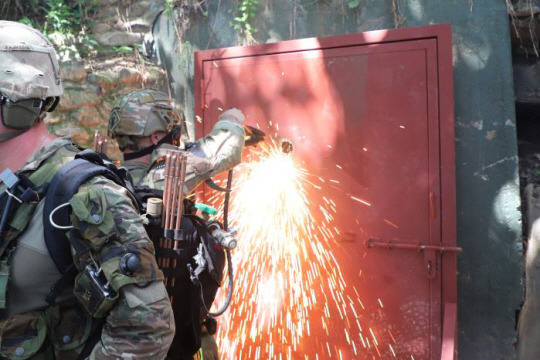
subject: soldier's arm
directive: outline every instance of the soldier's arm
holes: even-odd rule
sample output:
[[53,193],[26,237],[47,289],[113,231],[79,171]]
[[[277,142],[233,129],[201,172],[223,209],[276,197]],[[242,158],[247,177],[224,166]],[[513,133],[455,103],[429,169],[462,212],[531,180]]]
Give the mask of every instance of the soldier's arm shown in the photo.
[[121,296],[117,304],[108,315],[101,336],[101,341],[97,343],[88,359],[157,359],[164,359],[171,344],[174,332],[174,320],[165,288],[161,282],[153,282],[146,288],[142,289],[132,285],[126,285],[120,290]]
[[[174,336],[174,323],[171,306],[162,280],[163,276],[156,263],[154,255],[154,248],[143,227],[143,218],[137,214],[136,210],[125,189],[103,178],[96,178],[81,187],[71,201],[73,229],[83,245],[88,247],[88,254],[74,254],[75,263],[81,271],[87,263],[96,262],[103,271],[112,289],[118,293],[118,298],[106,317],[100,340],[90,354],[89,359],[102,359],[125,358],[134,360],[139,359],[164,359]],[[120,259],[127,254],[132,254],[138,257],[140,264],[132,275],[121,269]]]
[[244,137],[245,133],[244,128],[245,119],[243,113],[237,109],[229,109],[219,116],[218,122],[214,126],[210,133],[202,138],[195,141],[205,154],[206,159],[214,166],[210,175],[212,176],[232,168],[240,163],[244,145]]
[[[210,133],[196,141],[192,146],[187,149],[188,154],[185,187],[185,193],[189,193],[193,189],[202,182],[207,180],[218,174],[228,170],[239,164],[241,161],[245,140],[244,120],[244,115],[237,109],[229,109],[221,115],[218,121],[214,126]],[[153,175],[149,175],[150,180],[145,183],[155,188],[157,182],[162,180],[158,180],[152,179]]]

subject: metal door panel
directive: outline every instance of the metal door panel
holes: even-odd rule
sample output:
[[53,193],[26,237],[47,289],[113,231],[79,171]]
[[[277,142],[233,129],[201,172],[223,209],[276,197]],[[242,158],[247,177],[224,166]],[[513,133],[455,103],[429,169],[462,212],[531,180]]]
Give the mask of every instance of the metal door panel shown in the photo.
[[[446,228],[452,228],[453,210],[452,189],[441,190],[441,109],[447,107],[440,93],[448,91],[447,80],[440,75],[441,68],[448,65],[447,59],[440,60],[440,44],[448,40],[449,27],[434,26],[410,31],[390,31],[383,36],[379,33],[303,40],[253,47],[212,50],[196,53],[197,96],[198,134],[207,133],[223,109],[234,106],[243,109],[249,124],[257,125],[274,136],[289,138],[294,144],[293,157],[310,171],[315,186],[307,190],[313,205],[331,201],[335,209],[331,241],[320,243],[330,249],[347,287],[338,294],[327,294],[322,290],[314,289],[322,297],[342,297],[343,301],[330,299],[328,309],[315,307],[310,310],[310,334],[294,347],[272,343],[280,329],[271,329],[255,341],[243,340],[243,349],[236,349],[235,358],[268,358],[269,354],[281,358],[318,358],[369,359],[374,358],[435,359],[440,355],[442,310],[441,255],[434,251],[420,251],[420,245],[455,244],[455,239],[442,238],[442,212],[448,213]],[[246,328],[241,309],[237,310],[228,336],[245,337]],[[452,161],[453,144],[446,143],[444,162]],[[325,215],[315,205],[311,212],[320,221]],[[326,313],[331,313],[332,323],[318,322]],[[445,117],[443,129],[448,130],[451,118]],[[349,304],[350,308],[340,310],[338,304]],[[455,281],[455,276],[447,275],[448,281]],[[456,293],[450,283],[448,293]],[[453,163],[444,171],[453,170]]]

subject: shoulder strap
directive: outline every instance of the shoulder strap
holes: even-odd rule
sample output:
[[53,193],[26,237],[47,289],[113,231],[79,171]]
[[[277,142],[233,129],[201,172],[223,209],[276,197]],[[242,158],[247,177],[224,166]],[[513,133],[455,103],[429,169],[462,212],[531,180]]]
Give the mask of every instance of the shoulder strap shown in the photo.
[[[98,154],[90,150],[85,150],[76,156],[75,160],[68,163],[61,168],[53,178],[49,186],[45,200],[43,216],[44,233],[45,241],[47,247],[55,264],[60,272],[64,274],[72,268],[72,260],[70,246],[70,241],[65,241],[68,228],[64,229],[57,228],[52,225],[49,218],[50,213],[56,209],[55,218],[61,221],[70,218],[70,210],[68,206],[60,207],[62,205],[68,203],[78,190],[80,186],[95,176],[103,176],[126,188],[126,181],[117,172],[112,169],[112,166],[106,165]],[[76,251],[81,250],[79,245],[71,242]]]
[[[6,185],[2,184],[0,187],[0,213],[5,222],[2,226],[5,233],[0,238],[2,240],[0,244],[0,256],[11,246],[25,229],[33,214],[37,203],[36,199],[32,199],[28,202],[18,202],[23,200],[24,194],[18,189],[9,189],[10,193],[16,196],[18,200],[13,201],[13,197],[5,191]],[[38,160],[34,159],[34,167],[17,173],[16,176],[21,181],[15,186],[24,185],[23,188],[31,187],[38,195],[38,201],[45,197],[49,183],[60,167],[65,163],[64,159],[68,158],[72,159],[75,154],[81,150],[73,148],[73,144],[69,143],[61,146],[52,147]],[[61,156],[53,158],[53,154],[56,154],[62,150]],[[12,206],[6,206],[9,198],[12,202]]]

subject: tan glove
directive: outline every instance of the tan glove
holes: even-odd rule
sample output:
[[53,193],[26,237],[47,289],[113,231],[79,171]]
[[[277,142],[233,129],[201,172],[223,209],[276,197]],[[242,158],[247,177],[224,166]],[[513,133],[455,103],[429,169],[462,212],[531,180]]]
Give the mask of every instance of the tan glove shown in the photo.
[[245,117],[241,110],[240,110],[236,108],[230,108],[224,112],[219,116],[218,121],[225,120],[231,121],[236,123],[243,127],[245,123]]

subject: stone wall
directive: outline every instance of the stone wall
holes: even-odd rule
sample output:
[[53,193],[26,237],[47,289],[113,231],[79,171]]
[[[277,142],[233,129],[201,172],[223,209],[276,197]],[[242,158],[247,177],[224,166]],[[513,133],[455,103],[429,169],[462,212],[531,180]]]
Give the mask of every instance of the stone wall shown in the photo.
[[[56,111],[50,114],[45,120],[51,132],[59,136],[68,135],[76,142],[87,147],[92,145],[95,130],[106,131],[108,119],[111,110],[125,93],[140,88],[151,88],[168,92],[167,78],[164,70],[146,57],[145,39],[151,38],[152,23],[164,6],[158,1],[99,0],[97,11],[92,16],[92,25],[87,34],[73,45],[77,48],[86,47],[83,51],[68,51],[74,47],[60,35],[52,35],[51,39],[58,49],[62,59],[61,68],[65,92]],[[119,157],[114,145],[110,147],[113,157]],[[83,57],[79,54],[84,52],[89,56]]]

